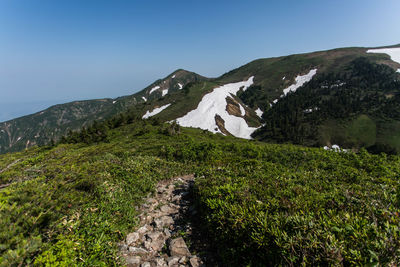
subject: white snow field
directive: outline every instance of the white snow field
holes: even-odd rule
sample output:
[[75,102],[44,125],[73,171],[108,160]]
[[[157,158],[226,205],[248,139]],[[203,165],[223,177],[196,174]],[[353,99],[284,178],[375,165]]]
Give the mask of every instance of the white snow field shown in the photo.
[[183,87],[184,86],[180,83],[178,83],[179,89],[182,89]]
[[[380,49],[371,49],[367,50],[367,53],[384,53],[389,55],[393,61],[394,61],[400,64],[400,48],[384,48]],[[400,69],[398,69],[397,72],[400,72]]]
[[166,95],[167,94],[168,94],[169,89],[165,89],[163,90],[162,91],[162,97]]
[[152,88],[149,93],[150,95],[152,93],[160,88],[160,86],[156,86]]
[[302,75],[298,75],[295,79],[295,83],[292,85],[283,90],[283,94],[284,93],[281,97],[285,96],[290,92],[295,92],[298,88],[302,86],[307,82],[309,82],[316,73],[317,71],[317,69],[311,69],[308,74]]
[[255,111],[257,115],[257,116],[261,118],[263,114],[262,110],[259,108],[255,110]]
[[165,105],[154,109],[150,112],[151,111],[147,111],[145,115],[143,115],[142,119],[146,119],[148,118],[156,115],[162,111],[170,106],[172,104],[167,104]]
[[234,136],[247,139],[251,139],[251,134],[258,128],[249,127],[243,118],[230,115],[226,110],[227,103],[225,99],[229,96],[234,95],[243,87],[243,91],[253,84],[254,75],[245,81],[227,84],[214,89],[211,93],[204,95],[197,108],[189,112],[182,117],[176,120],[181,126],[188,127],[197,127],[215,133],[220,131],[215,121],[215,115],[219,115],[225,122],[225,129]]
[[146,103],[147,101],[147,99],[146,98],[142,96],[142,98]]

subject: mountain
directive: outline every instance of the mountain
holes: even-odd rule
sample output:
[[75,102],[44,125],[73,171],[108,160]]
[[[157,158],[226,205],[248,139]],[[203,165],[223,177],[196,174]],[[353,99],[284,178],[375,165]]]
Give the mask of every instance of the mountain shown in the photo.
[[213,132],[249,139],[254,138],[262,141],[332,147],[334,144],[350,149],[358,149],[366,146],[370,151],[396,153],[400,150],[400,118],[397,114],[397,107],[400,100],[399,72],[400,64],[399,54],[400,45],[388,47],[374,48],[345,48],[256,60],[216,78],[206,78],[191,72],[179,70],[152,84],[136,94],[115,99],[80,101],[52,107],[44,111],[0,124],[0,152],[17,151],[35,144],[44,144],[53,139],[57,140],[69,131],[89,126],[94,120],[104,120],[122,112],[128,112],[144,118],[154,117],[161,121],[170,121],[175,120],[182,126],[199,128]]
[[132,95],[120,97],[113,99],[102,99],[82,101],[76,101],[64,104],[56,105],[42,111],[15,119],[0,123],[0,153],[19,151],[35,145],[43,145],[53,140],[58,140],[61,136],[66,134],[70,131],[78,130],[89,125],[94,121],[99,120],[103,120],[119,113],[125,112],[130,108],[135,105],[163,97],[167,94],[180,90],[189,83],[205,80],[205,78],[197,74],[183,70],[177,70],[163,79],[158,80],[139,92]]

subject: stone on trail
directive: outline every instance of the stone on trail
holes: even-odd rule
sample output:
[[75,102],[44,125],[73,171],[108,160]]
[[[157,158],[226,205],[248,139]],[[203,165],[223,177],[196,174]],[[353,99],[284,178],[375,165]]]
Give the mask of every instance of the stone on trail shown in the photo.
[[140,237],[139,233],[135,232],[131,233],[129,233],[126,238],[126,242],[128,246],[129,245],[136,243],[140,238]]
[[126,262],[128,266],[137,267],[139,266],[141,261],[141,257],[139,256],[127,256],[126,258]]
[[197,257],[194,257],[190,258],[190,263],[192,267],[198,267],[202,264],[199,263],[201,263],[199,258]]
[[185,242],[182,237],[177,238],[172,240],[171,241],[169,245],[169,249],[171,256],[189,256],[191,255],[189,251]]

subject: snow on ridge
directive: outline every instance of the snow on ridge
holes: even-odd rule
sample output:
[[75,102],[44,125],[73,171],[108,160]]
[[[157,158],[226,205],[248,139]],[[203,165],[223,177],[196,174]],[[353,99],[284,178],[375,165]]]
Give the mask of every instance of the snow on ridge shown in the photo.
[[226,110],[226,104],[227,106],[226,98],[232,94],[235,95],[243,86],[243,91],[253,84],[254,75],[245,81],[227,84],[213,89],[213,91],[203,96],[202,100],[199,103],[197,108],[189,112],[185,115],[177,119],[177,121],[181,126],[188,127],[197,127],[215,133],[220,132],[215,121],[215,116],[218,115],[225,121],[225,129],[234,136],[247,139],[251,139],[251,134],[258,128],[250,127],[248,126],[246,121],[241,117],[237,117],[229,114]]
[[168,89],[169,91],[168,87],[167,89],[162,90],[162,97],[166,95],[167,93],[168,95]]
[[180,83],[178,83],[179,89],[182,89],[183,87],[184,86]]
[[143,114],[143,119],[147,119],[148,118],[156,115],[162,111],[170,106],[172,104],[166,104],[166,105],[153,109],[150,113],[149,109],[144,116]]
[[146,103],[147,99],[143,96],[142,97],[142,98]]
[[257,116],[261,118],[263,114],[262,110],[259,108],[255,110],[255,111],[257,115]]
[[172,79],[176,77],[176,75],[174,75],[171,77]]
[[[396,62],[400,64],[400,48],[383,48],[379,49],[371,49],[367,50],[367,53],[384,53],[390,56],[391,59]],[[398,69],[397,72],[400,73],[400,69]]]
[[400,64],[400,48],[383,48],[379,49],[371,49],[367,50],[367,53],[384,53],[389,55],[393,61],[394,61]]
[[113,100],[115,101],[112,101],[112,104],[114,104],[118,101]]
[[149,93],[150,95],[152,93],[160,88],[160,86],[156,86],[152,88]]
[[317,71],[317,69],[311,69],[308,74],[302,75],[298,75],[295,79],[295,83],[283,90],[283,94],[281,97],[285,96],[290,92],[294,92],[299,88],[305,84],[307,82],[309,82],[316,73]]

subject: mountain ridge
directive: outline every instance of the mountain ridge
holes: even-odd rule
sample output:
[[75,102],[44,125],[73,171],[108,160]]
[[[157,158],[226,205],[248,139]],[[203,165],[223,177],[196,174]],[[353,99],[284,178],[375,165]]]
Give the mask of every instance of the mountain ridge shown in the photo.
[[[315,78],[325,73],[342,73],[356,59],[360,57],[368,59],[371,63],[385,65],[394,70],[400,69],[400,63],[392,59],[389,54],[375,53],[366,53],[370,50],[393,48],[397,49],[400,45],[394,45],[375,48],[357,47],[342,48],[269,58],[257,59],[230,71],[216,78],[207,78],[190,71],[178,69],[162,79],[157,80],[137,93],[122,97],[70,102],[53,106],[37,113],[0,123],[0,153],[22,150],[33,145],[44,145],[53,139],[57,140],[71,130],[78,130],[83,127],[88,127],[92,122],[106,119],[129,110],[142,118],[146,113],[152,115],[163,121],[169,121],[181,118],[197,108],[204,96],[227,84],[245,81],[250,77],[254,75],[254,82],[245,90],[240,90],[226,98],[226,110],[234,113],[229,115],[243,118],[249,127],[260,127],[264,119],[259,117],[260,114],[265,113],[274,108],[274,104],[285,95],[284,90],[296,89],[297,78],[307,73],[312,69],[316,70]],[[215,114],[216,129],[225,134],[231,134],[224,126],[227,117],[223,120],[220,114]],[[165,107],[162,111],[152,112],[161,107]],[[40,122],[36,119],[46,113]],[[243,113],[238,114],[241,108],[245,109]],[[29,128],[25,126],[31,124]]]

